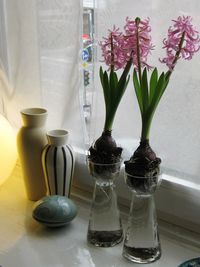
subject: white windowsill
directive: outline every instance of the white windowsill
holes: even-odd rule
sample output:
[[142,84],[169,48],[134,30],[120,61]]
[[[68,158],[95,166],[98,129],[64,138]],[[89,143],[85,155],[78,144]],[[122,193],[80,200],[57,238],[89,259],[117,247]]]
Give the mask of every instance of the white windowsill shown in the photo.
[[[90,207],[87,196],[84,201],[78,191],[73,189],[73,198],[78,207],[78,215],[74,221],[66,227],[54,229],[49,229],[44,227],[32,219],[32,207],[34,202],[28,201],[26,197],[22,178],[19,165],[13,174],[0,189],[0,212],[1,216],[0,225],[0,266],[5,267],[15,266],[16,267],[42,267],[46,266],[51,267],[106,267],[122,267],[131,266],[133,265],[121,256],[122,250],[122,243],[112,248],[97,248],[87,244],[86,239],[87,230]],[[148,266],[162,267],[177,266],[182,262],[188,259],[200,256],[200,248],[191,245],[184,240],[176,239],[172,232],[173,229],[161,222],[160,225],[160,232],[162,248],[162,256],[160,260]],[[126,222],[126,216],[123,215],[125,225]],[[133,266],[147,266],[145,265],[135,265]]]

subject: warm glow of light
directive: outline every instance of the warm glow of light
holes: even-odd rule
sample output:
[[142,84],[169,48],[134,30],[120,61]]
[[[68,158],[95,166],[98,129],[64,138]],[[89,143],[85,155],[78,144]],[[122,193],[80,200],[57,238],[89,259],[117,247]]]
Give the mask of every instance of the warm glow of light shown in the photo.
[[12,128],[7,120],[1,115],[0,116],[0,185],[9,177],[12,171],[16,164],[17,157],[16,138],[15,134]]

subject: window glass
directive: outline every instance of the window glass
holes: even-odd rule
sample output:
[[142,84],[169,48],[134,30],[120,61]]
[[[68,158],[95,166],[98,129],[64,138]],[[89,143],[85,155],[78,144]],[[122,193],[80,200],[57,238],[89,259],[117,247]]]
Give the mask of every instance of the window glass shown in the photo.
[[[199,74],[200,64],[200,53],[197,53],[191,61],[180,60],[176,66],[164,95],[157,109],[152,125],[150,139],[151,146],[162,160],[162,165],[169,174],[177,175],[182,178],[199,184],[200,156],[200,107],[199,103],[200,99],[200,78]],[[162,41],[167,35],[167,30],[172,23],[172,19],[176,19],[179,15],[192,16],[194,25],[198,27],[200,32],[200,18],[199,14],[200,6],[200,1],[196,0],[191,1],[183,0],[169,0],[165,1],[155,0],[150,1],[122,0],[116,1],[96,0],[97,10],[96,17],[97,41],[101,40],[103,36],[107,36],[107,30],[112,28],[114,24],[122,29],[127,16],[133,19],[138,16],[142,18],[149,17],[152,28],[152,40],[155,46],[149,59],[150,64],[158,67],[159,72],[168,69],[158,60],[165,56],[165,52],[162,48],[163,44]],[[141,126],[141,119],[131,78],[129,85],[120,105],[113,126],[113,136],[118,139],[120,144],[124,146],[127,159],[133,153],[139,141]],[[95,69],[95,85],[97,94],[95,122],[91,127],[96,130],[93,139],[100,135],[103,127],[104,119],[104,109],[103,92],[100,84],[98,72],[101,64],[105,70],[108,67],[103,63],[99,62],[101,59],[101,52],[98,46],[97,53],[98,62]]]

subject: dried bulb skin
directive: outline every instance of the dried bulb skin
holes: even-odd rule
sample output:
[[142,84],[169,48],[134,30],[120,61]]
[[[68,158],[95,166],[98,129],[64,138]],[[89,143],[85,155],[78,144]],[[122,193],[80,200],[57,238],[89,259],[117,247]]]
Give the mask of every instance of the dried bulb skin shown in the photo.
[[94,148],[97,150],[112,151],[112,149],[117,147],[116,143],[114,139],[111,134],[111,131],[104,131],[101,136],[102,137],[99,137],[96,141],[94,145]]
[[101,136],[96,141],[94,145],[89,148],[89,154],[88,158],[94,162],[97,163],[106,164],[110,164],[115,163],[120,161],[121,157],[122,149],[121,147],[117,147],[116,141],[114,139],[111,134],[111,131],[104,131]]
[[148,140],[143,140],[145,141],[141,141],[139,147],[138,147],[129,161],[125,161],[125,171],[130,174],[134,176],[138,176],[145,177],[157,175],[159,172],[159,166],[161,162],[161,159],[157,157],[155,153],[150,146]]

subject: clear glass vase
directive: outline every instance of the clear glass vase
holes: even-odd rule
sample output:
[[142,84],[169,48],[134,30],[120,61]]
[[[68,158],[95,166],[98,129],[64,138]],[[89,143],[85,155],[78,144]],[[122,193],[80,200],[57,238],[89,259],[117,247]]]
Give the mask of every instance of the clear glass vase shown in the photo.
[[133,262],[138,263],[149,263],[153,262],[157,260],[161,257],[161,245],[160,245],[156,213],[154,198],[154,193],[157,187],[161,180],[161,174],[147,178],[145,177],[138,177],[130,175],[126,172],[125,174],[126,183],[132,191],[132,198],[130,210],[125,238],[123,248],[123,256],[127,259]]
[[109,247],[114,246],[122,241],[123,237],[123,233],[121,220],[117,202],[117,196],[115,190],[114,179],[119,175],[120,171],[121,162],[113,164],[97,164],[91,161],[88,161],[88,166],[90,174],[94,177],[95,181],[95,185],[93,193],[93,197],[90,214],[88,229],[87,238],[88,242],[96,246],[101,247]]

